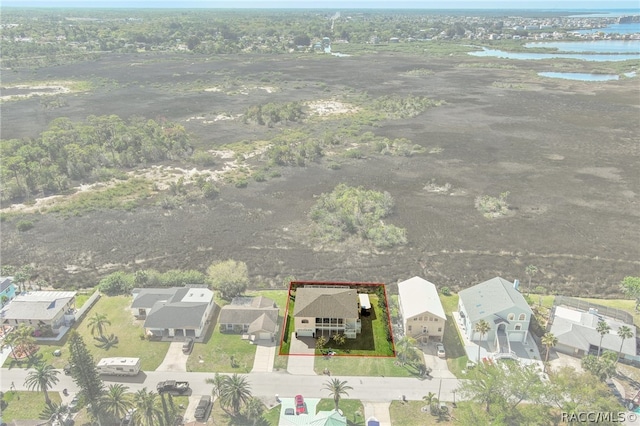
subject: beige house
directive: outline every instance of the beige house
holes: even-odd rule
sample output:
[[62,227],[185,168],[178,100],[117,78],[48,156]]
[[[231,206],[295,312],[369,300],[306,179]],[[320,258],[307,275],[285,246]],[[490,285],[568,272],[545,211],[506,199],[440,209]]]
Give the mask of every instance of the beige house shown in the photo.
[[405,335],[412,337],[418,340],[429,341],[442,341],[445,327],[446,316],[435,285],[417,276],[398,284],[399,300],[399,307],[403,323]]
[[345,286],[335,287],[325,287],[317,285],[309,285],[296,289],[294,313],[296,337],[315,337],[321,335],[330,335],[342,332],[347,338],[355,338],[361,331],[361,323],[359,317],[360,308],[357,290]]

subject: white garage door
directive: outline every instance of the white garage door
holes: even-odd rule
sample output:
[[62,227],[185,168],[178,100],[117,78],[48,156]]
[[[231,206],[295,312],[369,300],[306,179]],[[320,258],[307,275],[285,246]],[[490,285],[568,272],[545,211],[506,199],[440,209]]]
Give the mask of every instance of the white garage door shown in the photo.
[[271,338],[271,334],[267,332],[265,333],[259,333],[259,339],[263,340],[267,340]]
[[312,329],[299,329],[301,330],[297,330],[297,336],[300,337],[312,337],[314,333],[314,330]]

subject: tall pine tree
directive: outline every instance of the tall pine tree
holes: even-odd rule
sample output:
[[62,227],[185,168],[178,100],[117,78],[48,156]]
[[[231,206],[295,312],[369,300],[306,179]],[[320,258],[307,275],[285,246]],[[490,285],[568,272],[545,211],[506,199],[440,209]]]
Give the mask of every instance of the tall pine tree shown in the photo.
[[71,361],[72,366],[71,373],[73,380],[81,389],[86,402],[90,405],[90,411],[93,417],[100,423],[100,399],[104,392],[104,384],[100,377],[92,355],[88,350],[83,340],[81,335],[74,330],[70,335],[69,341]]

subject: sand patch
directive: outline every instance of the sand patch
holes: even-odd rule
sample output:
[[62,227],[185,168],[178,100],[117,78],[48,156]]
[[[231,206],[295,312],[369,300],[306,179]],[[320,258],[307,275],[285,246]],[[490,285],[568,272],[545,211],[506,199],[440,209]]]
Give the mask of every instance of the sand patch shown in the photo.
[[0,88],[1,93],[3,94],[0,99],[4,101],[9,100],[26,99],[35,96],[51,96],[60,94],[71,93],[71,88],[67,86],[71,83],[67,82],[52,82],[52,83],[29,85],[22,85],[4,86]]
[[331,100],[326,100],[322,101],[315,101],[307,103],[307,107],[309,107],[311,111],[311,115],[325,116],[343,114],[356,112],[360,109],[353,105],[339,101]]

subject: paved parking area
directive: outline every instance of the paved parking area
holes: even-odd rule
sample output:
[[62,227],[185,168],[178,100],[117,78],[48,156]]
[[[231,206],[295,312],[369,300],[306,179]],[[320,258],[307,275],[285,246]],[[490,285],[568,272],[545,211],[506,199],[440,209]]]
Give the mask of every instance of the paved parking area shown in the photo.
[[449,371],[446,359],[440,358],[437,356],[436,343],[434,342],[429,342],[429,343],[420,345],[419,348],[422,350],[425,363],[426,366],[432,369],[430,375],[434,378],[455,378],[455,375]]
[[254,372],[273,372],[273,367],[276,349],[277,347],[275,343],[269,342],[270,343],[257,344],[253,367],[251,371]]
[[314,370],[315,358],[315,341],[312,337],[296,338],[295,333],[291,333],[291,338],[290,353],[288,361],[287,371],[291,374],[298,375],[316,375]]
[[375,417],[379,421],[381,426],[391,426],[390,414],[389,411],[390,403],[386,402],[380,402],[362,401],[364,408],[364,419],[365,421],[371,417]]
[[155,371],[182,371],[186,372],[186,365],[188,357],[188,354],[184,354],[182,351],[183,342],[172,342],[168,350],[162,363],[158,367]]

